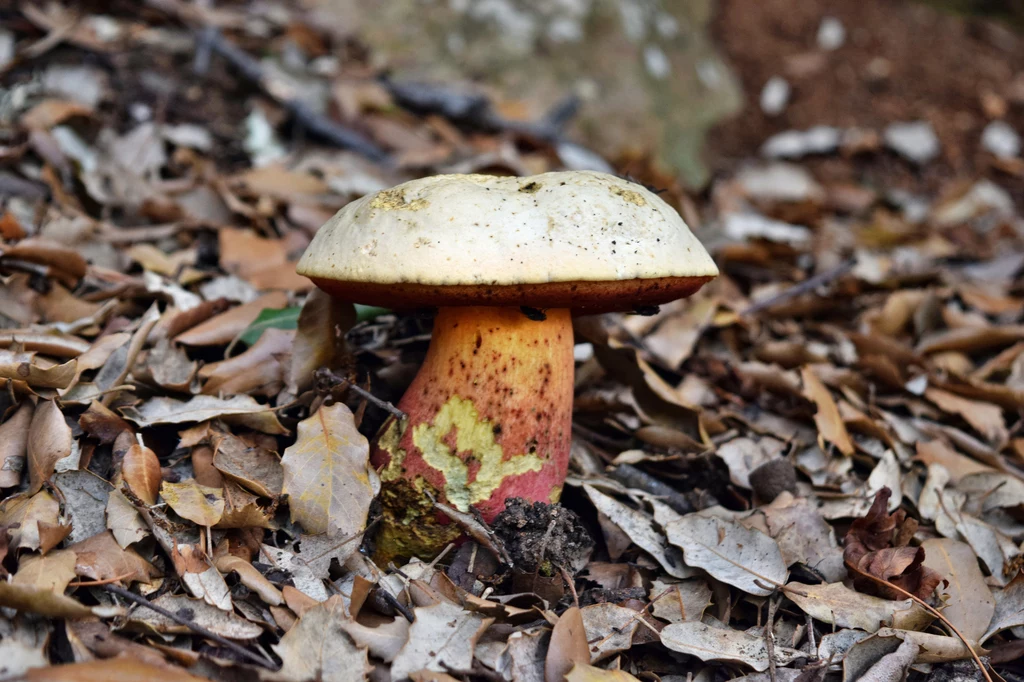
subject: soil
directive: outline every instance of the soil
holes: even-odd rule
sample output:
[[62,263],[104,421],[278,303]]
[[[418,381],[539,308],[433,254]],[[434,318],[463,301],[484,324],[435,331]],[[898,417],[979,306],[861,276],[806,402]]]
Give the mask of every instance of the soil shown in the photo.
[[[807,4],[785,0],[721,0],[710,30],[742,82],[746,100],[741,114],[711,130],[705,155],[713,171],[727,171],[752,154],[770,135],[787,130],[803,130],[819,124],[880,130],[890,122],[930,120],[942,144],[942,157],[918,170],[889,152],[864,155],[853,164],[838,155],[814,159],[808,164],[819,178],[826,181],[855,180],[882,188],[895,187],[918,191],[936,191],[952,176],[991,175],[1022,199],[1019,178],[1010,178],[993,167],[992,157],[980,149],[981,132],[990,121],[1000,117],[1020,132],[1024,130],[1024,37],[992,19],[960,17],[921,3],[878,0],[829,0]],[[764,83],[776,75],[784,77],[793,89],[787,109],[775,118],[763,113],[758,103]],[[839,18],[846,31],[846,42],[833,52],[822,51],[815,41],[823,17]]]
[[506,509],[496,518],[492,527],[496,534],[503,542],[511,558],[516,572],[557,574],[558,567],[563,567],[574,574],[584,567],[594,547],[594,542],[576,513],[565,507],[538,502],[531,503],[521,498],[514,498],[506,503]]

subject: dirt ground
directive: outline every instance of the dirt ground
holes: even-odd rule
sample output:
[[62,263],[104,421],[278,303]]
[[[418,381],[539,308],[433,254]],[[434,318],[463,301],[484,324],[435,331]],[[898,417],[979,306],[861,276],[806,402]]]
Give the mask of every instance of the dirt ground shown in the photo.
[[[1019,203],[1023,195],[1020,180],[993,168],[991,156],[980,150],[981,132],[991,120],[1001,118],[1018,130],[1024,127],[1024,39],[1003,24],[991,20],[956,16],[919,3],[854,0],[795,3],[784,0],[721,0],[712,31],[743,85],[747,102],[741,115],[714,128],[708,141],[706,159],[719,172],[735,166],[775,133],[824,125],[878,129],[894,121],[930,120],[942,144],[941,158],[916,171],[892,155],[869,155],[852,164],[837,156],[813,160],[808,164],[821,180],[859,180],[868,184],[934,191],[952,176],[1001,175]],[[783,76],[793,88],[789,106],[779,116],[768,117],[757,104],[762,89],[772,76]],[[823,16],[839,18],[846,30],[846,42],[833,52],[821,51],[816,47],[816,35]]]

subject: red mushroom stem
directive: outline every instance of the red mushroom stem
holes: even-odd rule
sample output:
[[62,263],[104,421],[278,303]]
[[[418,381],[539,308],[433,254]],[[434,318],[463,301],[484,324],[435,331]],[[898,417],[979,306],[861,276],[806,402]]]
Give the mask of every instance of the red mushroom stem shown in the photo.
[[433,555],[461,536],[461,530],[434,509],[426,493],[464,512],[474,507],[488,523],[504,508],[506,499],[516,497],[545,502],[558,501],[567,471],[571,439],[574,359],[572,322],[569,309],[547,309],[545,321],[530,320],[518,308],[504,307],[441,307],[435,320],[431,344],[422,367],[398,405],[409,417],[404,421],[390,420],[380,432],[372,457],[381,472],[383,521],[377,540],[377,559]]

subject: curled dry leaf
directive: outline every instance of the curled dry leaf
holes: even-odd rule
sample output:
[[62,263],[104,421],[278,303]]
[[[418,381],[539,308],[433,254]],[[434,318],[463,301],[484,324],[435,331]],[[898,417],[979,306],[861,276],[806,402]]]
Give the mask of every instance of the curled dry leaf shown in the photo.
[[214,455],[212,461],[213,466],[224,475],[258,495],[271,498],[277,498],[282,491],[284,473],[281,460],[276,453],[264,447],[254,439],[238,437],[230,434],[223,434],[214,437]]
[[161,470],[159,461],[155,453],[151,449],[139,444],[135,444],[125,453],[122,463],[122,476],[125,482],[134,494],[148,505],[155,505],[161,486]]
[[43,490],[34,495],[22,494],[7,498],[0,506],[0,526],[4,527],[10,538],[10,547],[17,549],[39,550],[43,555],[65,539],[72,527],[60,524],[60,507],[56,499],[47,491]]
[[279,605],[283,603],[283,598],[279,590],[249,562],[239,557],[230,554],[226,554],[217,558],[215,565],[218,570],[224,573],[233,572],[237,573],[241,582],[259,595],[262,600],[269,605]]
[[296,394],[312,385],[314,371],[322,367],[336,368],[346,350],[345,333],[352,327],[356,320],[355,308],[349,303],[338,301],[318,289],[314,289],[303,304],[299,317],[290,362],[287,369],[287,384],[290,391]]
[[639,682],[637,678],[622,670],[606,670],[594,666],[582,664],[577,664],[573,668],[566,676],[566,682]]
[[719,518],[690,514],[665,526],[669,541],[683,550],[685,564],[706,570],[712,577],[754,595],[765,596],[771,594],[777,586],[784,584],[788,576],[788,571],[777,543],[765,534]]
[[270,328],[265,331],[254,345],[243,353],[225,360],[205,365],[199,372],[200,378],[206,380],[201,391],[209,395],[220,395],[238,393],[255,393],[261,395],[276,395],[280,390],[284,381],[283,361],[291,351],[295,335],[294,331]]
[[120,546],[124,548],[149,536],[149,530],[143,518],[129,500],[118,490],[110,491],[105,510],[106,525]]
[[39,404],[33,414],[29,429],[27,449],[29,478],[29,491],[33,493],[39,491],[43,484],[53,475],[57,462],[71,454],[73,442],[72,431],[65,421],[62,412],[53,399]]
[[63,389],[68,387],[76,376],[77,370],[77,360],[72,359],[62,364],[55,364],[31,352],[16,352],[9,349],[0,349],[0,378],[22,381],[34,388],[42,388]]
[[289,495],[289,507],[293,521],[300,523],[307,532],[315,534],[325,533],[332,537],[344,537],[360,532],[365,526],[370,503],[380,490],[380,481],[375,471],[369,464],[369,442],[356,428],[352,412],[342,402],[322,407],[311,417],[299,423],[297,442],[285,450],[282,464],[284,469],[283,492]]
[[855,577],[854,584],[859,591],[891,599],[902,599],[905,594],[884,584],[889,583],[922,599],[928,599],[943,579],[941,575],[925,564],[925,550],[921,547],[906,546],[917,530],[917,522],[908,518],[902,508],[891,514],[886,511],[891,492],[888,488],[883,488],[877,493],[868,514],[853,522],[845,538],[844,561]]
[[[726,661],[744,664],[758,671],[768,670],[769,664],[769,653],[767,644],[763,636],[726,628],[715,628],[700,622],[692,621],[667,625],[661,632],[661,643],[671,650],[697,657],[704,661]],[[774,657],[776,665],[786,665],[804,654],[798,650],[775,644],[774,649]]]
[[35,406],[30,401],[25,401],[7,421],[0,425],[0,488],[10,488],[19,484],[26,464],[27,447],[31,422]]

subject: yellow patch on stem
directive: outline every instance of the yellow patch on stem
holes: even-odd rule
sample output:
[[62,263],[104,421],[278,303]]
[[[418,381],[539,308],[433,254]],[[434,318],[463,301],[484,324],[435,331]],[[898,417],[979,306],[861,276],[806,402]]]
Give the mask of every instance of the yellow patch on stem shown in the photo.
[[[490,420],[482,419],[471,401],[453,395],[440,409],[431,424],[422,423],[415,426],[413,432],[413,442],[422,451],[422,460],[445,475],[445,495],[449,503],[464,513],[472,505],[488,499],[507,477],[540,470],[544,463],[536,453],[523,453],[504,460],[502,447],[495,441],[494,426]],[[468,481],[469,469],[466,463],[458,456],[457,452],[467,452],[481,464],[472,483]],[[456,452],[452,452],[443,440],[454,427],[456,431]]]

